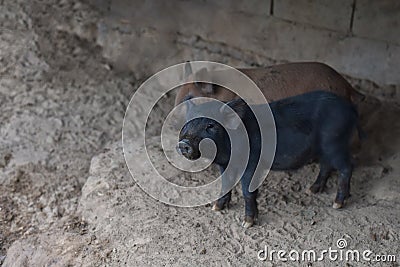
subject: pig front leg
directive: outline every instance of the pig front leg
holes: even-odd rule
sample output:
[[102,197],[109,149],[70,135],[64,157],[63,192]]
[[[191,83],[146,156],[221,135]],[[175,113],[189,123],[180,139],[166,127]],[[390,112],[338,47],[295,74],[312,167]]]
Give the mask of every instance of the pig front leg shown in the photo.
[[212,208],[213,211],[219,211],[224,209],[225,207],[229,209],[231,198],[231,191],[230,191],[224,195],[224,196],[220,198],[216,201],[215,202]]
[[230,204],[231,198],[231,190],[227,191],[231,186],[231,182],[229,177],[228,176],[225,172],[225,168],[221,166],[220,165],[220,170],[222,177],[222,185],[221,192],[228,192],[216,201],[215,202],[212,208],[212,210],[217,211],[223,210],[226,206],[228,209]]
[[258,215],[257,200],[256,200],[258,193],[258,189],[252,192],[249,192],[249,186],[253,175],[248,172],[246,174],[246,171],[241,180],[242,190],[245,202],[245,217],[243,223],[242,221],[242,226],[246,228],[250,227],[254,224],[256,219]]

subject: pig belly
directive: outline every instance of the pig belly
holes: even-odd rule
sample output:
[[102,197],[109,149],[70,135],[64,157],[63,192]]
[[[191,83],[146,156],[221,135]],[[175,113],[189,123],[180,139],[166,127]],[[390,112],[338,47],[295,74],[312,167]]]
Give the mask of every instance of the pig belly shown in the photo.
[[309,135],[302,133],[298,133],[294,132],[290,129],[286,129],[284,130],[277,130],[277,145],[274,160],[271,169],[274,170],[288,170],[297,169],[309,163],[314,160],[315,156],[315,150],[313,147],[313,138]]

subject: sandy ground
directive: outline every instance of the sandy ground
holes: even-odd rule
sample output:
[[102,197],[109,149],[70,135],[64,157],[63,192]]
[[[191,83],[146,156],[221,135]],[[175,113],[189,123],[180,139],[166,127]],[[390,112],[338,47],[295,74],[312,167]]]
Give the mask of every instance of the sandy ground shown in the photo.
[[[319,171],[314,163],[295,172],[275,172],[270,174],[260,189],[259,203],[260,215],[258,225],[246,230],[240,226],[244,206],[239,187],[235,189],[231,209],[221,212],[212,212],[210,205],[194,208],[178,208],[160,203],[143,192],[130,176],[123,158],[120,138],[123,116],[130,97],[140,84],[133,74],[116,73],[102,56],[101,49],[93,40],[92,26],[98,19],[98,15],[83,4],[64,1],[16,1],[1,1],[0,10],[0,133],[0,262],[7,266],[118,266],[124,264],[131,266],[170,265],[281,266],[280,262],[258,261],[257,252],[266,246],[270,249],[300,250],[309,249],[321,250],[336,246],[336,239],[343,238],[348,242],[348,249],[371,250],[377,254],[393,254],[400,258],[400,140],[399,105],[392,101],[383,101],[369,96],[360,108],[362,116],[362,124],[368,135],[361,148],[355,148],[356,166],[351,184],[352,196],[345,209],[338,211],[331,208],[336,189],[336,176],[329,180],[327,192],[310,196],[306,192]],[[149,120],[149,149],[162,169],[168,167],[162,165],[158,137],[161,121],[173,105],[173,95],[160,102]],[[192,177],[171,170],[169,174],[178,182],[193,179],[194,183],[201,181],[202,176]],[[380,90],[366,81],[350,80],[365,92]],[[300,262],[304,266],[338,266],[326,260],[322,263]],[[362,266],[366,263],[348,262],[350,266]],[[381,266],[398,266],[398,263],[386,263]],[[137,157],[143,156],[138,143]],[[210,169],[203,178],[215,173]],[[227,63],[230,59],[225,55],[220,55]]]

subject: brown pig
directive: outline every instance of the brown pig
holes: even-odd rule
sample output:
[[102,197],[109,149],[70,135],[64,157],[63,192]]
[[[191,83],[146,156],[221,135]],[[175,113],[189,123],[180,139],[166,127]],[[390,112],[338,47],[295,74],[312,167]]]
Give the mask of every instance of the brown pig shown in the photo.
[[[268,102],[274,101],[289,97],[298,95],[317,90],[326,90],[349,99],[356,104],[364,99],[363,95],[355,90],[339,73],[329,66],[325,64],[317,62],[300,62],[294,63],[281,64],[263,68],[257,68],[237,69],[249,77],[257,85],[264,95]],[[187,62],[185,66],[185,77],[188,83],[180,87],[175,99],[175,106],[182,102],[187,95],[198,97],[200,96],[214,98],[226,102],[239,97],[236,94],[225,88],[217,85],[199,82],[192,82],[197,73],[193,73],[190,62]],[[206,69],[202,69],[198,72],[206,72]]]

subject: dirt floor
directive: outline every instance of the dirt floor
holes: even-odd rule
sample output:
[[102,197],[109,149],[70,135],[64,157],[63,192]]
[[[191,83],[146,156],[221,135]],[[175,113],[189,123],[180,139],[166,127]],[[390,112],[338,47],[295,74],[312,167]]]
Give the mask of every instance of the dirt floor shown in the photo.
[[[134,73],[116,72],[102,54],[102,48],[94,42],[93,27],[99,19],[99,14],[80,2],[48,0],[19,1],[0,1],[0,245],[0,262],[7,266],[118,266],[124,264],[129,266],[172,265],[281,266],[281,262],[259,261],[256,254],[266,246],[270,249],[298,250],[335,248],[337,239],[345,238],[349,249],[370,250],[377,254],[392,254],[397,256],[397,263],[382,263],[381,266],[397,266],[400,259],[400,139],[399,104],[388,96],[379,94],[380,88],[370,82],[350,79],[355,87],[370,94],[360,108],[363,126],[368,135],[361,148],[355,148],[356,166],[351,184],[352,196],[344,210],[334,210],[331,206],[336,190],[336,176],[329,180],[327,192],[315,196],[305,193],[319,172],[316,164],[309,165],[296,172],[275,172],[270,174],[260,189],[259,203],[260,213],[258,224],[246,230],[239,226],[245,209],[239,186],[234,190],[232,208],[222,212],[212,212],[210,205],[194,208],[178,208],[160,203],[142,191],[129,174],[124,161],[121,145],[121,130],[124,113],[130,97],[146,77],[137,77]],[[151,117],[148,130],[150,150],[154,152],[155,162],[162,166],[158,137],[161,119],[173,106],[173,94],[164,99]],[[301,262],[302,266],[337,266],[337,263],[326,260],[321,263]],[[177,181],[187,179],[185,175],[170,171]],[[236,62],[223,53],[217,56],[224,62]],[[368,264],[353,262],[347,266],[362,266]],[[143,156],[138,143],[137,157]],[[203,175],[213,174],[212,169]]]

